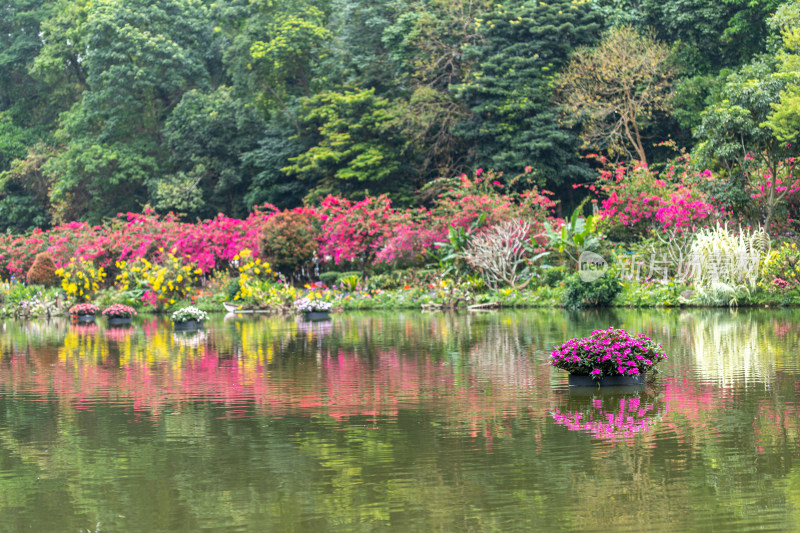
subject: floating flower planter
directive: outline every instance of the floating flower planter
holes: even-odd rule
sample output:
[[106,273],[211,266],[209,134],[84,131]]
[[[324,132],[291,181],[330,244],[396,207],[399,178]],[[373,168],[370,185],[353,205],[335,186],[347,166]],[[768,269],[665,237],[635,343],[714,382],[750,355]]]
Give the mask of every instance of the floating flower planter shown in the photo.
[[570,372],[569,386],[633,386],[644,385],[646,373],[656,371],[655,366],[666,358],[663,348],[654,341],[643,335],[633,336],[621,329],[610,328],[606,330],[596,330],[588,337],[571,339],[551,352],[553,366]]
[[298,299],[294,303],[294,308],[303,315],[304,319],[308,321],[322,321],[330,319],[330,311],[332,307],[331,303],[317,299],[311,299],[307,297]]
[[570,374],[568,377],[568,382],[570,386],[583,387],[609,386],[612,387],[624,387],[644,385],[646,376],[643,372],[637,375],[625,375],[607,376],[596,379],[590,375]]
[[69,310],[73,323],[88,324],[95,322],[95,316],[100,310],[98,306],[90,303],[83,303],[72,306]]
[[189,306],[174,312],[171,316],[173,323],[174,331],[197,331],[203,327],[203,321],[208,319],[207,313],[194,306]]
[[103,315],[107,317],[108,326],[115,326],[113,327],[130,325],[132,323],[132,319],[137,313],[132,307],[120,304],[114,304],[103,311]]

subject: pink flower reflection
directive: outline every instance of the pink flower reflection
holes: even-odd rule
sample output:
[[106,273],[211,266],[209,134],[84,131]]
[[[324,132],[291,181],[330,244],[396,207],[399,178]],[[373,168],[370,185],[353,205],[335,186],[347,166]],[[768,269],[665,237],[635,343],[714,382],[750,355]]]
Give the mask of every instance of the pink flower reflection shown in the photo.
[[584,397],[570,397],[565,406],[552,411],[551,416],[556,425],[560,425],[571,431],[585,432],[598,439],[606,441],[624,440],[650,431],[662,418],[666,410],[656,398],[643,392],[640,397],[639,393],[621,396],[598,393],[594,396]]

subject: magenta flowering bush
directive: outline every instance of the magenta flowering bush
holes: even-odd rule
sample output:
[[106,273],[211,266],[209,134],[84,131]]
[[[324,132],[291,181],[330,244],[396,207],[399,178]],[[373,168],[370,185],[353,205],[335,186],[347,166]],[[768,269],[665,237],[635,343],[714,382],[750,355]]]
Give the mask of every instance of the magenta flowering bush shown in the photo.
[[708,170],[699,173],[693,170],[688,155],[684,154],[674,160],[661,172],[656,172],[640,162],[634,162],[629,165],[622,163],[613,163],[604,157],[591,154],[603,166],[596,181],[587,185],[575,184],[573,188],[586,187],[591,192],[600,195],[599,214],[602,229],[612,234],[629,238],[646,235],[650,230],[673,230],[677,232],[690,231],[707,225],[724,213],[712,204],[713,197],[709,197],[704,191],[715,178]]
[[136,310],[129,306],[121,304],[114,304],[106,308],[102,314],[110,318],[131,318],[137,314]]
[[655,370],[655,366],[666,358],[663,348],[653,340],[643,335],[633,336],[621,329],[612,328],[605,330],[595,330],[589,337],[571,339],[551,352],[551,362],[553,366],[578,375],[591,375],[595,380],[607,376],[629,376],[641,374]]

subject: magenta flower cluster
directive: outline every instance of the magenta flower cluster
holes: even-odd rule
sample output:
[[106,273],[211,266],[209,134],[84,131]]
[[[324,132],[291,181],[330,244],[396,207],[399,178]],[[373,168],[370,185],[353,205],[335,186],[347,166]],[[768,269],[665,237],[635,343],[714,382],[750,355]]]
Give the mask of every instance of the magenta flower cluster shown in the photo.
[[656,410],[653,402],[642,402],[638,397],[620,399],[616,408],[610,405],[604,406],[602,401],[598,399],[593,399],[591,409],[581,410],[565,410],[557,409],[551,414],[556,425],[560,425],[571,431],[579,431],[588,433],[594,437],[609,442],[621,439],[627,439],[636,435],[648,432],[662,417],[662,409]]
[[591,375],[595,380],[606,376],[643,374],[654,369],[655,365],[666,358],[663,348],[653,340],[643,335],[633,336],[621,329],[612,328],[605,330],[596,330],[587,337],[571,339],[551,352],[551,362],[553,366],[580,375]]

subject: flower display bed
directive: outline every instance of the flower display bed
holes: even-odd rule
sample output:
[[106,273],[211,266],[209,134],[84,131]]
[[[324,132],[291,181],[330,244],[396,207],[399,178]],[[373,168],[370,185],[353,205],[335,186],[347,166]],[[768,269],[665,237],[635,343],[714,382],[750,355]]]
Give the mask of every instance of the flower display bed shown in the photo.
[[322,321],[330,319],[330,311],[332,307],[332,303],[317,299],[313,299],[306,297],[298,299],[294,303],[294,309],[302,314],[305,320],[310,321]]
[[94,323],[96,314],[100,312],[99,306],[89,303],[81,303],[72,306],[69,310],[69,312],[72,318],[73,322],[85,324]]

